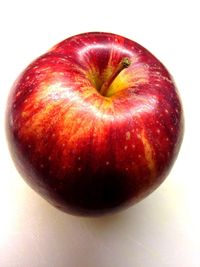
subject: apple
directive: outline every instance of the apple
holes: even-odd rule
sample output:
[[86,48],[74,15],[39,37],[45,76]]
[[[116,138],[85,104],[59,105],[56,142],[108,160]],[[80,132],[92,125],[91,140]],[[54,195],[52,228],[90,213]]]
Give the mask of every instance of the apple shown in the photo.
[[9,147],[13,159],[18,170],[31,187],[48,201],[61,210],[72,214],[90,216],[99,215],[120,210],[141,200],[157,188],[167,176],[178,154],[183,135],[183,114],[181,102],[173,79],[162,63],[147,50],[136,42],[115,34],[98,32],[92,32],[73,36],[59,43],[46,53],[35,60],[24,70],[14,84],[8,99],[6,115],[6,129]]

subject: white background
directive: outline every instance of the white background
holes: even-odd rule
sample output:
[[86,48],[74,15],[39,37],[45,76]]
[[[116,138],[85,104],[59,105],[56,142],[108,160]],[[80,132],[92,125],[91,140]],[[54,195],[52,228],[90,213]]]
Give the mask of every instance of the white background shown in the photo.
[[[1,1],[0,8],[0,137],[0,267],[7,267],[163,267],[200,267],[200,157],[199,153],[200,147],[200,67],[199,63],[200,57],[200,33],[199,29],[200,21],[198,2],[193,0],[187,1],[133,1],[128,0],[114,1],[74,1],[13,1]],[[19,73],[35,58],[60,41],[72,35],[88,31],[103,31],[117,33],[139,42],[157,56],[167,67],[173,75],[182,98],[185,114],[185,132],[184,141],[179,156],[173,169],[167,179],[160,188],[139,204],[123,212],[110,216],[99,218],[82,218],[65,214],[55,209],[28,187],[17,172],[10,158],[5,138],[4,127],[4,112],[8,93],[13,82]]]

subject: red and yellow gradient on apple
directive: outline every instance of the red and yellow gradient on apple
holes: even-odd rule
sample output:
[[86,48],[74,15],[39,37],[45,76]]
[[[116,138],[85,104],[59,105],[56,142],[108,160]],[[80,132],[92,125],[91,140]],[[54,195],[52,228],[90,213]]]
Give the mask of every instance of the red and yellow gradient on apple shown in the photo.
[[86,33],[69,38],[58,44],[27,67],[14,84],[8,102],[6,117],[6,128],[10,151],[17,168],[26,181],[40,194],[55,206],[66,212],[82,215],[99,215],[132,205],[142,199],[159,186],[169,172],[177,156],[183,136],[183,116],[180,100],[172,78],[164,66],[153,55],[140,45],[126,38],[111,33]]

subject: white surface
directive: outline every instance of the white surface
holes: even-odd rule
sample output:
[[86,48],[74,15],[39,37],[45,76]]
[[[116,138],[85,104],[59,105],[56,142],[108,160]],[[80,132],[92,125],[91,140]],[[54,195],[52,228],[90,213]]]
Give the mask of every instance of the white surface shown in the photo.
[[[200,143],[200,92],[200,69],[199,65],[200,55],[199,25],[200,25],[198,1],[132,1],[74,1],[14,1],[9,0],[0,2],[0,23],[1,31],[0,54],[0,113],[1,119],[0,130],[0,267],[128,267],[200,267],[200,189],[199,157]],[[167,67],[173,75],[175,79],[182,97],[185,113],[186,125],[184,141],[179,157],[172,171],[163,185],[150,196],[137,205],[125,211],[112,216],[93,219],[76,217],[65,214],[52,207],[28,187],[16,171],[9,155],[5,139],[4,128],[4,113],[7,95],[13,82],[19,73],[36,57],[58,42],[72,35],[88,31],[104,31],[117,33],[139,42],[156,55]]]

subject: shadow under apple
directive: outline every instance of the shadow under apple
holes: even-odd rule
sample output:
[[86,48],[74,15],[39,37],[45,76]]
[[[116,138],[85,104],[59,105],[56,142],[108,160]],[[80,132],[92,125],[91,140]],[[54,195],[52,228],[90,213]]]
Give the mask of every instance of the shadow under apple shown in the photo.
[[[157,217],[169,212],[166,200],[157,189],[156,193],[152,194],[144,200],[133,207],[117,213],[100,217],[80,217],[66,214],[58,210],[50,205],[45,201],[34,193],[32,205],[32,210],[30,216],[35,216],[33,232],[36,231],[39,236],[37,240],[37,245],[48,260],[53,265],[61,266],[80,267],[85,266],[89,267],[120,266],[120,261],[122,258],[120,255],[121,248],[125,248],[122,254],[126,255],[125,250],[132,244],[132,258],[131,262],[133,262],[138,250],[142,249],[143,244],[139,241],[149,231],[155,231],[153,224],[157,224]],[[146,251],[147,255],[150,252]],[[35,251],[37,257],[37,252]]]

